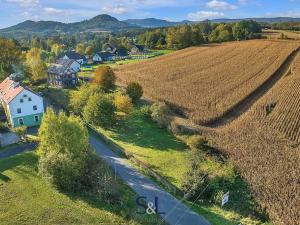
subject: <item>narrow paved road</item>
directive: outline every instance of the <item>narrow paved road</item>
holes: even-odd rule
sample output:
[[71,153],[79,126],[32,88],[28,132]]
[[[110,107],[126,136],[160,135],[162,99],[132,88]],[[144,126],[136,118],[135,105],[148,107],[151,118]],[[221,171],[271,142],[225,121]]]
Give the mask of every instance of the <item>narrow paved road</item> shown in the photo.
[[9,157],[25,152],[32,151],[37,148],[35,143],[27,143],[29,144],[19,145],[21,146],[16,146],[9,148],[2,152],[0,152],[0,159]]
[[196,213],[192,211],[186,206],[174,197],[165,191],[148,178],[146,177],[131,166],[125,159],[121,157],[116,154],[111,150],[92,133],[90,133],[90,143],[100,157],[104,159],[111,167],[115,169],[120,178],[124,180],[139,196],[145,196],[148,202],[155,202],[155,197],[158,197],[158,208],[160,212],[165,212],[165,214],[161,215],[165,222],[171,225],[209,225],[210,223],[206,220]]

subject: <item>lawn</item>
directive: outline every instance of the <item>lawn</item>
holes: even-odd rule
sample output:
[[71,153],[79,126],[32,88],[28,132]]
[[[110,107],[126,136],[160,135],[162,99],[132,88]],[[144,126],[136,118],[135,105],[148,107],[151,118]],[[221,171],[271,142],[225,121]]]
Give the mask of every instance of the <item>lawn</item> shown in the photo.
[[[145,59],[138,59],[132,58],[134,59],[128,59],[110,62],[108,62],[101,64],[91,64],[81,68],[81,72],[78,73],[78,76],[81,77],[92,77],[93,73],[97,67],[102,66],[100,65],[105,65],[109,66],[113,68],[120,66],[138,62],[145,60],[147,60],[147,58]],[[167,54],[169,54],[175,51],[176,50],[150,50],[149,57],[150,58]]]
[[29,224],[34,225],[42,224],[47,225],[58,224],[62,225],[79,224],[97,224],[101,225],[132,224],[154,224],[155,218],[151,217],[142,217],[136,215],[135,194],[128,187],[122,184],[122,191],[121,195],[123,199],[124,205],[111,205],[99,200],[95,200],[95,197],[82,194],[67,194],[60,192],[51,186],[39,177],[36,170],[37,156],[33,153],[27,153],[1,160],[0,161],[0,197],[1,201],[0,208],[0,224],[11,225],[25,225]]

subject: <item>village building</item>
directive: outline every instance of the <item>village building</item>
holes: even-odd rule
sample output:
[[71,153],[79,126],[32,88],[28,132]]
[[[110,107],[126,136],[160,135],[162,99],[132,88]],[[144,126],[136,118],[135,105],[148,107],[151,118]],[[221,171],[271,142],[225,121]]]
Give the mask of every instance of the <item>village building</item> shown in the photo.
[[81,64],[79,65],[83,65],[87,63],[87,58],[85,56],[75,52],[76,51],[69,51],[71,52],[66,52],[62,58],[63,59],[68,59],[75,60],[79,63]]
[[141,45],[137,45],[135,43],[131,49],[130,54],[133,55],[144,54],[148,53],[148,51],[145,46]]
[[68,87],[72,87],[77,86],[78,82],[77,75],[77,73],[80,69],[80,64],[78,67],[78,62],[74,60],[70,60],[62,59],[58,61],[60,63],[55,64],[51,64],[47,71],[47,80],[49,85],[58,86],[63,88]]
[[96,53],[93,57],[93,62],[96,63],[100,63],[108,61],[110,61],[114,60],[114,54],[111,53],[106,51],[101,51],[103,52]]
[[11,77],[7,77],[0,85],[0,100],[5,112],[8,119],[12,127],[16,127],[23,126],[31,127],[40,125],[43,116],[44,110],[43,98],[41,96],[27,88],[21,86],[18,82],[14,81]]

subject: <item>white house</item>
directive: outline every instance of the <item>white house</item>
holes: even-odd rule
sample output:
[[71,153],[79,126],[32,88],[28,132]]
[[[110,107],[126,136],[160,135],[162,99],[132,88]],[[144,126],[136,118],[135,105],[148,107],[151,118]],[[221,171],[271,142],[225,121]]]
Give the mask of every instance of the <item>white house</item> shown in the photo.
[[63,59],[70,59],[75,60],[82,65],[87,63],[87,58],[85,56],[75,52],[76,51],[69,51],[71,52],[66,52],[62,58]]
[[17,82],[8,77],[0,84],[0,100],[5,111],[8,119],[12,127],[25,126],[30,127],[40,125],[44,111],[43,98],[39,95],[28,89],[23,87]]

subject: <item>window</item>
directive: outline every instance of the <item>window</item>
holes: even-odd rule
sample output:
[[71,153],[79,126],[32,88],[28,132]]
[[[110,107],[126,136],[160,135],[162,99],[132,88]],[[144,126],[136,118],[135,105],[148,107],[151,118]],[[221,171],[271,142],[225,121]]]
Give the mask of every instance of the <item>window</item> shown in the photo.
[[37,122],[39,122],[39,116],[37,115],[34,116],[34,121]]
[[28,101],[32,101],[31,96],[30,98],[29,96]]
[[36,111],[37,110],[37,106],[35,106],[37,105],[33,106],[33,110]]
[[20,99],[20,103],[23,103],[24,102],[23,99]]
[[22,96],[25,98],[28,96],[25,94]]
[[20,114],[21,112],[21,108],[17,108],[17,113]]
[[19,118],[18,121],[19,121],[19,125],[22,125],[20,126],[24,125],[24,121],[23,118]]

